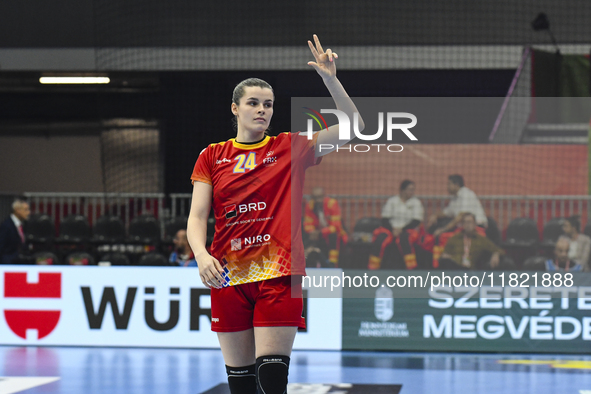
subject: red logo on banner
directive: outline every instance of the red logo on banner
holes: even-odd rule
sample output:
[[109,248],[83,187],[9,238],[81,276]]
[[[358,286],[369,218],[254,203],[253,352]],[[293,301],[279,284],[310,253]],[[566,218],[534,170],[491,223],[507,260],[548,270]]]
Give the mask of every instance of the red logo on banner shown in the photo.
[[[61,273],[39,273],[39,279],[38,283],[27,283],[27,272],[13,272],[15,273],[4,272],[4,298],[61,298]],[[36,329],[38,332],[38,339],[42,339],[53,331],[57,325],[60,317],[60,311],[42,310],[5,310],[4,314],[7,324],[14,333],[21,338],[26,339],[26,329]]]

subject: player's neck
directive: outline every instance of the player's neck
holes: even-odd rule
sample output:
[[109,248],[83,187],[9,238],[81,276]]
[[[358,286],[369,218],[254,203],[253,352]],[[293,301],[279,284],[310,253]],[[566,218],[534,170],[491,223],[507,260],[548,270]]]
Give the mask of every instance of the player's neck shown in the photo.
[[237,136],[235,140],[236,140],[236,142],[245,144],[261,142],[265,137],[265,135],[264,131],[256,131],[238,130]]

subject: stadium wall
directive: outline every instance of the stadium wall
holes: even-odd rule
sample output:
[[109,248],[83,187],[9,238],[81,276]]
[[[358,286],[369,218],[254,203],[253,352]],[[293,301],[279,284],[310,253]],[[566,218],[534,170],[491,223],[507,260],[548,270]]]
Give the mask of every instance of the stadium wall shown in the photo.
[[90,0],[64,0],[49,2],[38,0],[28,0],[26,8],[21,0],[1,1],[0,47],[11,48],[155,47],[300,45],[313,33],[317,33],[332,45],[392,45],[517,44],[550,42],[549,37],[534,32],[529,25],[538,12],[543,11],[549,14],[554,34],[561,42],[586,43],[591,35],[591,28],[587,19],[589,3],[581,0],[563,0],[559,5],[553,0],[502,1],[492,0],[476,2],[466,0],[438,3],[425,0],[368,3],[351,0],[335,2],[286,2],[270,4],[262,9],[243,1],[235,0],[220,2],[194,2],[179,0],[163,2],[130,1],[126,2]]
[[99,136],[55,136],[50,138],[43,136],[27,136],[23,137],[15,136],[0,136],[0,144],[2,151],[0,158],[0,187],[2,192],[45,192],[52,191],[75,192],[103,192]]

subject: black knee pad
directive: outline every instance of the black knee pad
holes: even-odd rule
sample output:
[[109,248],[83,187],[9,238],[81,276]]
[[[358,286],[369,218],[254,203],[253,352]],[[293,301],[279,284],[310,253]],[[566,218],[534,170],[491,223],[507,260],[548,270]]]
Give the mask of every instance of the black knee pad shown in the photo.
[[256,358],[256,370],[261,394],[285,394],[288,380],[288,374],[290,359],[290,357],[281,355],[269,355]]
[[228,375],[228,382],[231,394],[257,394],[256,365],[252,363],[252,365],[241,367],[230,367],[226,365],[226,371]]

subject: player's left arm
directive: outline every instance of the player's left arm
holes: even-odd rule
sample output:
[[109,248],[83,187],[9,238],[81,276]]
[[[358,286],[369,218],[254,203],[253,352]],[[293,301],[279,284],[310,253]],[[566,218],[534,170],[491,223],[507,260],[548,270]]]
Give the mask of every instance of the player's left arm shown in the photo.
[[[356,112],[359,117],[358,119],[359,131],[363,130],[365,126],[364,122],[355,105],[336,76],[336,68],[335,61],[339,56],[330,49],[324,51],[317,36],[314,34],[314,45],[310,40],[308,43],[315,60],[307,63],[314,68],[322,78],[335,103],[338,110],[342,111],[348,115],[352,123]],[[340,146],[350,141],[347,139],[339,139],[339,125],[337,124],[320,131],[316,143],[324,146],[322,150],[316,149],[316,157],[322,156],[335,150],[337,146]]]

